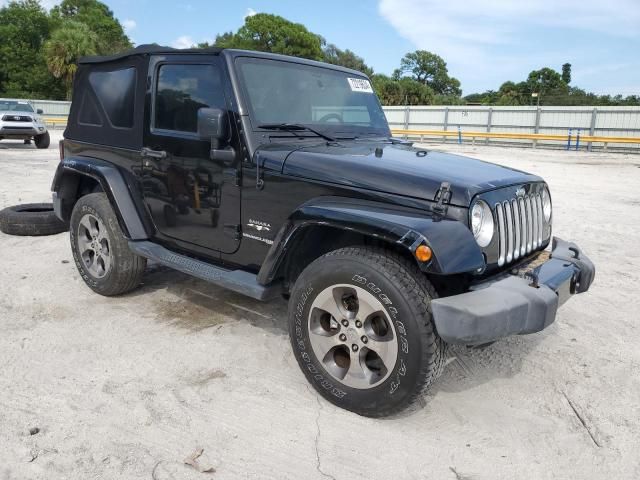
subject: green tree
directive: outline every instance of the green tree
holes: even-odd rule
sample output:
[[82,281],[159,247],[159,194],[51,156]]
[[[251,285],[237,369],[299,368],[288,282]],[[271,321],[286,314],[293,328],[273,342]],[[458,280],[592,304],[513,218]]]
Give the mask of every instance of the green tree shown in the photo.
[[66,97],[69,101],[71,97],[74,76],[77,70],[77,62],[80,57],[96,54],[96,47],[97,37],[89,28],[86,24],[74,21],[67,21],[58,28],[46,42],[44,46],[45,55],[49,70],[54,77],[62,79],[66,88]]
[[371,77],[373,88],[377,95],[382,105],[394,106],[403,104],[403,92],[400,83],[396,80],[382,74],[376,74]]
[[415,80],[428,86],[437,94],[446,95],[461,96],[460,82],[455,78],[449,76],[446,62],[439,56],[431,52],[424,50],[418,50],[407,54],[401,60],[400,68],[393,73],[395,78],[408,74],[412,76]]
[[568,93],[568,86],[559,73],[551,68],[546,67],[539,70],[535,70],[529,73],[526,83],[531,92],[538,92],[543,94],[552,92],[555,93]]
[[381,74],[376,74],[371,77],[372,81],[372,85],[382,104],[391,106],[408,105],[426,105],[434,103],[434,93],[431,88],[416,80],[408,77],[405,77],[398,80]]
[[66,21],[71,20],[85,24],[95,36],[96,40],[96,53],[106,55],[116,53],[131,48],[132,44],[119,21],[114,16],[113,12],[102,2],[95,0],[63,0],[59,6],[54,7],[51,11],[51,16],[53,21],[61,25]]
[[562,79],[567,85],[571,83],[571,67],[572,67],[570,63],[566,63],[562,65],[562,72],[561,77]]
[[235,34],[225,33],[216,37],[215,46],[226,48],[237,48],[284,54],[316,60],[323,60],[323,54],[322,47],[323,41],[321,37],[307,30],[304,25],[291,22],[277,15],[260,13],[255,15],[246,17],[245,23]]
[[525,82],[516,83],[511,81],[507,81],[502,84],[498,92],[498,96],[495,102],[497,105],[508,106],[528,105],[531,100],[532,87]]
[[[612,97],[608,95],[597,95],[576,87],[571,87],[567,84],[571,81],[571,64],[567,63],[562,66],[562,74],[548,67],[530,72],[526,81],[517,83],[510,81],[504,82],[498,92],[490,91],[482,93],[466,95],[465,100],[469,102],[490,105],[530,105],[535,99],[530,95],[534,93],[540,93],[540,105],[575,106],[640,106],[640,96],[634,95],[624,97],[620,95]],[[436,96],[436,101],[440,100]]]
[[339,49],[335,44],[327,44],[323,50],[323,62],[341,66],[362,72],[369,76],[373,75],[373,69],[366,65],[363,59],[350,50],[349,49],[343,50]]
[[64,97],[64,85],[49,74],[42,49],[43,43],[48,38],[51,28],[50,18],[37,0],[23,0],[21,1],[12,1],[0,10],[0,96],[27,98],[51,98],[55,99]]
[[398,81],[402,89],[403,100],[403,104],[408,105],[428,105],[434,103],[434,92],[428,85],[405,76]]

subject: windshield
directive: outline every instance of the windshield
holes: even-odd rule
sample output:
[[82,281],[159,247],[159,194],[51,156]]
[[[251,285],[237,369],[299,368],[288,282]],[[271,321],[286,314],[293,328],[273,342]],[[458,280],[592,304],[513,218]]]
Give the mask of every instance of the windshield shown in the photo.
[[279,124],[290,124],[307,125],[336,137],[369,134],[390,136],[389,127],[379,102],[368,80],[364,77],[328,68],[319,67],[284,61],[242,57],[237,60],[238,72],[246,93],[248,104],[254,125]]
[[33,113],[34,111],[30,104],[27,102],[14,101],[0,100],[0,111],[15,111],[28,112]]

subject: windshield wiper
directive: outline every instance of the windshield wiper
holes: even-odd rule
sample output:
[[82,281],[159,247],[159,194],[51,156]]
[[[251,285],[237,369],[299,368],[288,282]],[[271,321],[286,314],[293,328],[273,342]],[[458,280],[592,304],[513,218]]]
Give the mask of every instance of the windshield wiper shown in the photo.
[[259,128],[270,130],[295,131],[307,131],[313,133],[322,138],[326,140],[335,143],[336,139],[323,133],[308,126],[303,124],[293,123],[275,123],[273,124],[262,124],[258,125],[258,129]]

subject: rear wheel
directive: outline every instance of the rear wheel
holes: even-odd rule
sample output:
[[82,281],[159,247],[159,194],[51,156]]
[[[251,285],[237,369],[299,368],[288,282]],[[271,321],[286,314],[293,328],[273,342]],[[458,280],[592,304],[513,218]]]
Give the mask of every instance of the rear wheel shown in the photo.
[[416,404],[424,392],[440,374],[444,359],[444,344],[435,331],[430,311],[430,302],[436,293],[426,278],[412,262],[390,252],[362,247],[353,247],[338,250],[320,257],[305,269],[297,281],[291,294],[289,311],[290,335],[295,356],[303,372],[311,384],[328,400],[338,406],[366,416],[379,417],[390,415]]
[[93,193],[80,198],[73,209],[70,224],[70,238],[73,256],[77,267],[84,281],[91,289],[100,294],[107,296],[122,294],[134,289],[140,284],[146,265],[146,259],[132,253],[118,223],[115,213],[104,193]]

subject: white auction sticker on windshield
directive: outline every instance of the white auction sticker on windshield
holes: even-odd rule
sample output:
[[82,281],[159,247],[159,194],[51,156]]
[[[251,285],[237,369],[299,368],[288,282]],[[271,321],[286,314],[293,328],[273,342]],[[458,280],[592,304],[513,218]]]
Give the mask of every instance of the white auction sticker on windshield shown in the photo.
[[373,93],[372,87],[369,81],[365,79],[355,78],[347,78],[349,84],[352,91],[356,92]]

